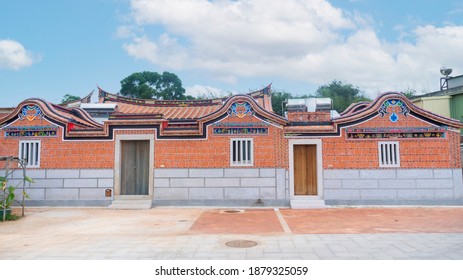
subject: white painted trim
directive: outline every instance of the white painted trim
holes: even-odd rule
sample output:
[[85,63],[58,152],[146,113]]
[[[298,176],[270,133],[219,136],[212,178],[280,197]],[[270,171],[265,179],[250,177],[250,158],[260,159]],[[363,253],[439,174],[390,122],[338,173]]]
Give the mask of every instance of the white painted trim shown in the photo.
[[[322,143],[322,139],[289,139],[289,175],[290,195],[290,199],[294,200],[295,199],[309,200],[312,199],[323,199],[323,164]],[[317,189],[318,195],[314,196],[303,196],[294,194],[294,145],[316,145],[317,161]]]
[[[235,167],[245,166],[249,167],[250,166],[254,166],[254,149],[253,138],[249,138],[244,137],[246,138],[230,138],[229,144],[230,142],[230,166]],[[250,163],[241,163],[233,162],[233,153],[235,152],[236,156],[237,155],[235,150],[234,152],[233,150],[233,142],[236,141],[238,142],[236,143],[240,143],[240,145],[244,142],[250,141],[251,145],[250,146],[251,151],[250,154]]]
[[149,197],[153,197],[154,191],[154,134],[123,134],[115,136],[115,147],[114,154],[115,152],[114,175],[114,196],[121,196],[121,141],[128,140],[150,140],[149,159],[149,184],[148,188],[149,192]]
[[[24,154],[22,154],[22,150],[21,148],[22,144],[24,144],[28,146],[28,151],[29,151],[26,156],[27,156],[28,160],[26,163],[26,168],[40,168],[41,150],[41,140],[20,140],[18,143],[18,156],[20,159],[24,159]],[[29,165],[30,156],[31,158],[32,156],[32,161],[37,161],[37,164],[35,164]],[[33,144],[37,144],[37,149],[36,153],[32,150],[31,150],[35,145]],[[36,154],[37,158],[34,157]]]
[[[378,144],[378,157],[379,167],[382,168],[393,168],[400,167],[400,142],[398,141],[379,141]],[[388,151],[390,152],[386,151],[393,148],[394,150],[394,154],[395,154],[397,158],[396,158],[395,162],[390,162],[388,161],[393,161],[390,150]],[[382,161],[382,157],[384,157],[386,162]],[[383,147],[385,150],[382,150]]]

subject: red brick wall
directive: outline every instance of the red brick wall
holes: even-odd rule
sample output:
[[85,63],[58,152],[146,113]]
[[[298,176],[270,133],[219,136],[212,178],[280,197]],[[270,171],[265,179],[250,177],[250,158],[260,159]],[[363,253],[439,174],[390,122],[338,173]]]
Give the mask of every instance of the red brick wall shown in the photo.
[[[461,168],[461,163],[459,147],[459,132],[446,131],[446,138],[420,139],[398,139],[376,140],[346,140],[345,128],[343,129],[341,137],[323,138],[323,167],[337,169],[375,169],[379,168],[378,153],[378,141],[400,141],[400,162],[401,168]],[[432,125],[422,121],[411,116],[405,117],[399,114],[399,120],[395,123],[390,122],[387,115],[383,118],[377,117],[364,123],[354,126],[359,128],[364,127],[428,127]]]
[[[49,138],[41,137],[15,138],[5,138],[2,130],[0,137],[0,155],[5,156],[18,156],[19,145],[19,141],[26,140],[41,140],[41,148],[40,169],[92,168],[113,168],[114,162],[114,141],[62,141],[62,137],[63,129],[59,127],[58,136]],[[36,120],[32,121],[22,120],[18,120],[11,126],[41,126],[50,125],[50,123],[44,120]],[[0,168],[4,166],[3,163],[0,163]]]
[[[19,140],[41,140],[41,150],[40,169],[46,169],[87,168],[91,169],[106,168],[114,168],[115,148],[115,141],[61,141],[63,130],[59,128],[58,136],[51,138],[4,138],[4,133],[0,134],[0,156],[18,156]],[[212,135],[211,125],[208,129],[208,139],[186,140],[156,140],[154,144],[155,158],[155,168],[202,168],[230,168],[230,138],[244,138],[245,136],[232,135],[224,136]],[[270,125],[268,135],[254,135],[254,164],[251,168],[267,167],[272,168],[279,167],[284,169],[287,165],[287,142],[283,136],[283,130]],[[51,125],[46,120],[35,120],[31,122],[23,120],[15,122],[13,126],[34,126]],[[116,130],[115,134],[154,134],[155,130]],[[4,166],[0,163],[0,168]]]
[[[243,136],[226,135],[226,136],[212,135],[212,127],[208,127],[208,140],[156,140],[154,144],[155,158],[155,168],[230,168],[230,138],[242,138]],[[61,141],[63,130],[59,128],[58,138],[27,138],[31,140],[40,139],[42,147],[40,168],[47,169],[78,168],[114,168],[114,157],[115,141]],[[408,139],[400,140],[400,154],[401,168],[461,168],[461,163],[459,145],[460,140],[458,132],[448,131],[445,139]],[[323,138],[323,167],[337,169],[379,169],[377,142],[383,140],[346,140],[344,129],[341,137],[333,137]],[[254,164],[253,168],[288,168],[288,141],[284,138],[282,129],[270,125],[268,135],[254,135]],[[397,123],[390,122],[387,117],[382,118],[377,117],[355,127],[426,127],[430,125],[411,116],[407,117],[401,115]],[[3,131],[0,135],[0,156],[18,156],[18,142],[26,138],[4,138]],[[13,126],[50,125],[46,120],[36,120],[32,122],[24,120],[18,120]],[[117,130],[115,134],[152,134],[155,130]],[[0,161],[0,169],[5,165]]]
[[[279,167],[284,168],[287,164],[287,142],[283,137],[283,130],[270,125],[268,135],[255,135],[251,136],[229,135],[212,135],[212,126],[208,126],[208,131],[207,140],[160,140],[155,142],[155,168],[230,168],[230,138],[245,138],[252,137],[254,142],[254,164],[251,168],[262,168],[266,167],[271,168]],[[254,122],[259,122],[255,118],[246,120],[235,119],[229,120],[223,122],[241,122],[245,121]]]

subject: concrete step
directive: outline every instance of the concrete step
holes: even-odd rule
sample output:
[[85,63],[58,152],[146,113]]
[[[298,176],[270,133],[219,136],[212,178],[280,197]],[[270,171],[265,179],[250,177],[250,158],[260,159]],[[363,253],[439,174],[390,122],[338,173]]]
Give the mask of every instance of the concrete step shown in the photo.
[[111,205],[109,205],[109,208],[116,209],[151,209],[152,207],[152,200],[148,199],[117,199],[113,200]]
[[309,209],[322,208],[326,208],[325,201],[320,199],[308,199],[306,200],[290,200],[290,205],[292,209]]

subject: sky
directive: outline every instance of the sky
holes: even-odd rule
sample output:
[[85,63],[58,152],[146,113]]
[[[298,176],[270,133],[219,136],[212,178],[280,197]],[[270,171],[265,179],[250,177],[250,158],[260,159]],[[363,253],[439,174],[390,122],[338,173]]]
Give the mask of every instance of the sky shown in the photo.
[[463,2],[459,0],[274,0],[151,0],[74,0],[13,1],[1,0],[0,5],[0,107],[12,107],[31,97],[42,98],[58,104],[66,93],[83,97],[95,90],[93,101],[97,99],[97,86],[111,93],[120,91],[120,81],[134,72],[148,71],[159,72],[167,71],[177,74],[182,81],[187,94],[211,93],[219,96],[228,93],[245,93],[263,88],[272,82],[272,89],[290,92],[294,95],[313,94],[319,87],[335,80],[354,85],[372,98],[383,92],[414,90],[418,94],[439,90],[440,67],[453,68],[452,76],[463,75]]

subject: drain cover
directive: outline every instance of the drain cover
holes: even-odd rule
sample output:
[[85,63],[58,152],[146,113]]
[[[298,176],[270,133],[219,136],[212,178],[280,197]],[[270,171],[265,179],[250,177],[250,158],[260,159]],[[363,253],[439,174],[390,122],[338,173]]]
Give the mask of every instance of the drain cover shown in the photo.
[[226,242],[226,246],[236,248],[246,248],[253,247],[257,245],[257,242],[249,240],[234,240],[232,241]]
[[224,210],[220,210],[220,213],[225,214],[241,214],[245,212],[245,210],[241,209],[228,209]]
[[225,210],[222,212],[227,213],[239,213],[242,211],[238,210]]

